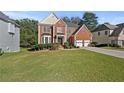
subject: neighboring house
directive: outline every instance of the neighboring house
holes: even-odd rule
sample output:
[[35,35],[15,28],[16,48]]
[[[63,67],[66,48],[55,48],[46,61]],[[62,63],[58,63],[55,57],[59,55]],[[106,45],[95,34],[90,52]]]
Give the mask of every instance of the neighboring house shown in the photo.
[[[43,21],[39,23],[38,28],[38,43],[40,44],[55,43],[61,43],[59,44],[64,45],[64,43],[70,40],[70,37],[72,37],[73,33],[78,31],[76,30],[79,29],[79,26],[75,24],[71,23],[66,23],[61,19],[57,17],[54,13],[51,13],[50,15],[46,17]],[[71,45],[80,46],[78,47],[83,47],[83,43],[82,46],[78,44],[74,43],[71,42],[73,41],[69,42],[73,44]],[[90,38],[87,40],[91,40],[91,36]],[[72,42],[77,42],[75,41],[77,38]],[[82,30],[82,27],[81,28]]]
[[124,46],[124,36],[123,29],[124,31],[123,27],[124,29],[124,24],[113,25],[106,23],[105,24],[99,25],[93,32],[93,37],[92,41],[95,42],[97,42],[97,44],[108,44],[115,45]]
[[115,25],[119,27],[115,29],[110,36],[111,44],[114,45],[118,45],[122,47],[124,47],[124,23],[120,24],[116,24],[118,25]]
[[13,21],[11,20],[13,19],[11,19],[7,16],[1,12],[0,13],[0,49],[1,49],[5,52],[15,52],[20,51],[20,30],[18,24],[17,24]]

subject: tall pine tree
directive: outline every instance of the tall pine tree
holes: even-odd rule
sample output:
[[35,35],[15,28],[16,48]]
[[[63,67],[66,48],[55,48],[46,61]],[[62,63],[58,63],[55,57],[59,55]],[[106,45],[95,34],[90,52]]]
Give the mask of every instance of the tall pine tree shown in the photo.
[[96,16],[97,15],[91,12],[85,12],[81,21],[79,24],[80,25],[85,24],[88,28],[90,31],[91,31],[96,28],[97,24],[98,26],[98,20],[97,22],[98,17]]

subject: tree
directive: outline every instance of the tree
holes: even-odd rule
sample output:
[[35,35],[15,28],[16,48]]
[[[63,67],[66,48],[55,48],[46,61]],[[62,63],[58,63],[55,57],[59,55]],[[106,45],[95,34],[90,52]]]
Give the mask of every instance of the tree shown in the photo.
[[67,23],[67,22],[71,22],[70,18],[66,16],[62,18],[63,21]]
[[79,24],[81,20],[79,17],[71,17],[71,22],[75,24]]
[[20,25],[20,45],[23,46],[29,46],[33,45],[37,43],[37,39],[38,29],[38,21],[34,20],[26,19],[23,19],[19,20],[15,20],[16,23]]
[[99,17],[95,16],[97,15],[91,12],[85,12],[82,19],[80,23],[80,25],[85,24],[88,28],[88,29],[92,31],[94,29],[95,29],[98,24],[97,18]]

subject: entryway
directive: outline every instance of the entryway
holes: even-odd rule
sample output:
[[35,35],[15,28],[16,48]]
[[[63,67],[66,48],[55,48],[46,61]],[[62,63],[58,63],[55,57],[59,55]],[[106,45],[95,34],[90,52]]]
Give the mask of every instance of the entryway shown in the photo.
[[62,36],[58,36],[58,44],[59,42],[62,46],[64,44],[63,39],[65,38]]

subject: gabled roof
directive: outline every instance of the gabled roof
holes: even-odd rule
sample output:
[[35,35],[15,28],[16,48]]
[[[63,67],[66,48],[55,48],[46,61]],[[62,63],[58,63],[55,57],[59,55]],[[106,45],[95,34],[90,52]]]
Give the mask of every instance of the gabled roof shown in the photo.
[[19,26],[19,25],[7,16],[3,13],[0,11],[0,19],[6,22],[14,24],[17,26]]
[[7,22],[9,21],[9,17],[4,14],[0,11],[0,19],[1,19]]
[[89,31],[90,32],[88,28],[87,28],[85,24],[84,24],[80,26],[79,26],[74,33],[71,34],[74,35],[83,27],[86,27],[87,31]]
[[103,24],[111,30],[113,30],[118,27],[116,25],[108,24]]
[[52,12],[51,14],[44,19],[41,23],[42,24],[51,24],[51,25],[55,23],[59,18],[55,15],[56,14]]
[[109,30],[107,29],[112,30],[113,30],[118,27],[118,26],[106,23],[104,24],[99,25],[96,29],[93,30],[93,32],[105,30]]
[[120,23],[122,24],[117,24],[118,28],[114,29],[113,33],[109,36],[118,36],[124,28],[124,23]]

